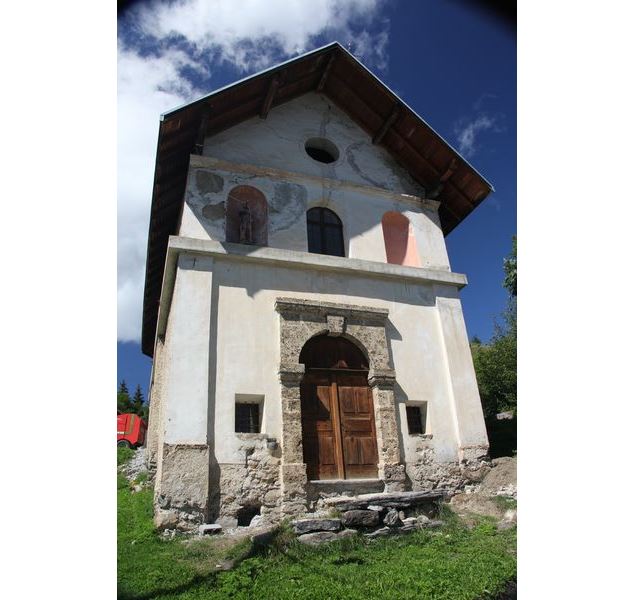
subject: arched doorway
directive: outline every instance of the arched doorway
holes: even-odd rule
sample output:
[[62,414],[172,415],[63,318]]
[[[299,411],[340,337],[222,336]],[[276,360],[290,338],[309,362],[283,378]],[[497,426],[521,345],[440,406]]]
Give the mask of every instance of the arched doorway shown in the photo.
[[344,338],[319,335],[309,340],[301,350],[299,362],[305,364],[305,374],[300,387],[303,452],[306,465],[308,479],[341,479],[376,478],[378,458],[372,394],[368,384],[368,361],[362,352],[351,342]]

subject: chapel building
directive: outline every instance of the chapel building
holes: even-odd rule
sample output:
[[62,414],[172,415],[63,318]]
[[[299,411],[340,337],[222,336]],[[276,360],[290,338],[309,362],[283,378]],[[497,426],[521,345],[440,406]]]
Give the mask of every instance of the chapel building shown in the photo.
[[274,521],[320,508],[322,499],[338,494],[461,487],[488,453],[488,440],[459,295],[467,277],[451,271],[444,239],[491,191],[491,185],[406,104],[336,42],[238,82],[161,116],[150,222],[144,300],[142,348],[153,359],[147,451],[155,478],[155,521],[159,527],[187,527],[215,522],[228,526],[248,524],[255,514]]

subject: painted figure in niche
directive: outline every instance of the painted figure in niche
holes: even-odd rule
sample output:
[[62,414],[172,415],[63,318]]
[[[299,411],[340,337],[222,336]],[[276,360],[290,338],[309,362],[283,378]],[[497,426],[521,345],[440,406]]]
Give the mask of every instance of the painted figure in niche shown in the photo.
[[243,202],[240,210],[239,211],[239,243],[250,244],[253,244],[252,225],[252,216],[247,202]]

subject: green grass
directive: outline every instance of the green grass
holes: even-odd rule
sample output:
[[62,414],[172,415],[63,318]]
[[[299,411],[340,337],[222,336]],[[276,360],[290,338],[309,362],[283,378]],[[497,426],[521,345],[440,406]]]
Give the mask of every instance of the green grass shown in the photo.
[[517,509],[517,502],[515,499],[503,496],[493,496],[493,500],[500,508],[504,510],[513,509]]
[[117,467],[123,464],[132,458],[134,451],[133,449],[125,446],[117,446]]
[[[503,588],[506,581],[516,577],[516,529],[497,532],[493,522],[485,520],[468,530],[444,508],[447,525],[440,529],[419,531],[400,537],[369,540],[362,538],[347,539],[316,548],[306,547],[293,540],[287,527],[283,527],[268,548],[252,549],[248,541],[233,543],[224,538],[162,539],[153,531],[151,487],[133,494],[124,476],[118,474],[118,597],[122,600],[264,599],[327,599],[368,600],[384,598],[399,599],[471,600],[491,597]],[[220,560],[232,558],[236,561],[235,569],[216,573],[215,566]]]

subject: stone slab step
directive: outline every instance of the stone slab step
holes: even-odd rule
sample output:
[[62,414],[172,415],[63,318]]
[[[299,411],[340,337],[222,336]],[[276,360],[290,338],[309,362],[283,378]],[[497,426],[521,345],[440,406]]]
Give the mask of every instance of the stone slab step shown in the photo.
[[345,529],[339,532],[327,531],[323,531],[308,533],[298,536],[298,541],[304,544],[312,545],[314,546],[322,543],[329,542],[348,537],[352,537],[357,535],[357,531],[350,529]]
[[340,519],[328,518],[309,518],[307,519],[300,519],[296,520],[291,523],[296,534],[304,534],[312,532],[322,532],[326,531],[331,532],[338,532],[342,527]]
[[385,485],[383,480],[377,479],[350,479],[346,480],[312,480],[308,482],[307,488],[307,492],[310,497],[315,498],[334,495],[341,495],[354,496],[364,494],[379,493],[383,492]]
[[364,494],[353,496],[343,496],[324,499],[325,504],[341,511],[358,510],[364,510],[370,505],[376,507],[405,508],[440,501],[449,496],[449,490],[440,490],[413,492],[392,492],[386,493]]

